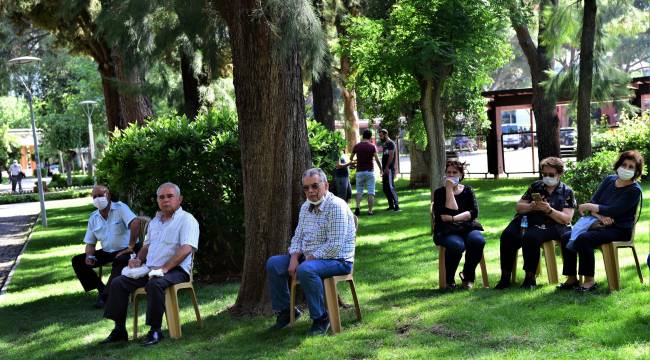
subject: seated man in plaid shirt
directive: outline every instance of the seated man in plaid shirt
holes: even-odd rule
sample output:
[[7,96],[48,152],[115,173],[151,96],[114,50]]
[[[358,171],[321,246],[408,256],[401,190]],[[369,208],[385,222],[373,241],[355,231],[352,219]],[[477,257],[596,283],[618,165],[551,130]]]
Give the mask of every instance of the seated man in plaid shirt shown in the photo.
[[[289,277],[297,276],[309,307],[310,315],[313,322],[309,335],[325,335],[330,325],[324,302],[324,291],[322,279],[328,277],[349,274],[352,270],[354,260],[356,231],[354,217],[346,202],[328,191],[329,187],[325,173],[321,169],[313,168],[303,174],[302,183],[307,200],[300,209],[299,222],[289,248],[289,255],[279,255],[270,257],[266,265],[268,286],[270,290],[273,310],[277,313],[276,323],[270,330],[278,330],[288,326],[290,319],[290,294],[288,284]],[[292,309],[298,318],[300,312],[296,309]]]

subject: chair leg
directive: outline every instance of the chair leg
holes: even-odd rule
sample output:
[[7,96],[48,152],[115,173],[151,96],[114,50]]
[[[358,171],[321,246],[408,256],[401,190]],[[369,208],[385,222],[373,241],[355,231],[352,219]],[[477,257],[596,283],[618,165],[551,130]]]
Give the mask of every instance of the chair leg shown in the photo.
[[619,274],[615,256],[615,250],[612,245],[613,244],[610,243],[601,245],[601,252],[602,250],[606,274],[610,291],[619,290],[620,286],[619,281]]
[[295,277],[292,277],[291,281],[290,294],[290,322],[289,326],[293,326],[295,322],[295,306],[296,290],[296,286],[297,286]]
[[446,273],[445,254],[445,250],[446,250],[444,246],[438,246],[438,255],[439,259],[438,264],[439,264],[438,268],[439,278],[439,288],[444,290],[447,286],[446,279]]
[[180,324],[178,300],[176,292],[169,288],[165,292],[165,312],[167,320],[170,338],[176,339],[182,336]]
[[138,314],[139,296],[134,296],[132,300],[134,308],[134,316],[133,333],[133,340],[137,340],[138,330]]
[[515,253],[512,270],[511,277],[511,283],[515,283],[516,281],[517,263],[518,256],[519,250],[517,249]]
[[483,254],[480,263],[481,273],[483,285],[484,288],[489,288],[489,285],[488,274],[485,259]]
[[336,284],[333,278],[324,278],[324,289],[326,301],[326,305],[333,334],[341,333],[341,327],[340,316],[337,297]]
[[199,327],[203,327],[203,325],[199,310],[197,298],[193,287],[191,287],[190,289],[189,287],[191,297],[197,320]]
[[548,241],[542,244],[543,248],[546,265],[548,280],[550,284],[556,284],[559,282],[557,264],[555,254],[555,249],[553,241]]
[[641,283],[643,284],[643,278],[641,270],[640,265],[636,251],[634,246],[631,246],[636,266],[637,273]]
[[350,280],[346,281],[348,282],[353,299],[355,308],[356,316],[358,321],[361,321],[362,318],[361,313],[359,302],[357,297],[356,290],[354,282],[354,280]]

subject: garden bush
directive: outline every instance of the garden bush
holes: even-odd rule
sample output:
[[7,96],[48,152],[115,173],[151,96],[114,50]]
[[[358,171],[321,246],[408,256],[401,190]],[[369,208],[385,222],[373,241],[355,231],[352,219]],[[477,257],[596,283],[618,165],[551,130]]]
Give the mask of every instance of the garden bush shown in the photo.
[[345,140],[339,132],[329,130],[322,124],[314,120],[308,119],[307,121],[308,139],[311,152],[313,166],[321,168],[330,178],[333,176],[335,168],[345,146]]
[[98,166],[98,182],[107,184],[111,191],[130,204],[135,211],[152,217],[158,209],[155,194],[157,187],[164,182],[173,182],[180,187],[183,198],[182,208],[193,214],[200,224],[199,250],[196,255],[195,267],[202,279],[214,279],[232,276],[240,273],[243,261],[244,236],[243,221],[243,190],[236,114],[230,110],[220,110],[199,116],[192,123],[184,117],[176,116],[163,117],[147,122],[142,128],[135,125],[116,133]]
[[[45,201],[69,199],[85,197],[90,195],[92,190],[90,189],[76,189],[72,190],[69,190],[57,192],[45,192]],[[31,202],[35,202],[39,201],[39,197],[38,193],[29,193],[25,194],[6,194],[0,195],[0,204],[10,204]]]
[[650,113],[646,112],[640,115],[638,114],[629,115],[625,113],[622,114],[619,127],[606,132],[598,136],[598,140],[599,150],[604,150],[618,152],[622,152],[628,150],[638,150],[643,156],[646,161],[650,160]]
[[601,151],[586,159],[577,163],[572,161],[567,161],[567,168],[562,180],[571,186],[575,193],[576,198],[579,204],[587,202],[595,192],[602,181],[607,175],[614,174],[613,166],[618,157],[618,152],[614,151]]
[[[68,187],[66,175],[64,174],[53,174],[52,178],[48,185],[51,188],[66,188]],[[72,178],[72,187],[79,186],[93,186],[93,178],[89,176],[85,176],[74,175]]]

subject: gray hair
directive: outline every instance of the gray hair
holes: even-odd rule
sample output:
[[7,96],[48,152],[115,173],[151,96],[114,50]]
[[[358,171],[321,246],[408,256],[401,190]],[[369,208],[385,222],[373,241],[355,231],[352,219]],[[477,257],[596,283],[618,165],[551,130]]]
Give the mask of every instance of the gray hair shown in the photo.
[[302,178],[306,178],[311,177],[317,174],[322,182],[327,182],[327,177],[323,170],[319,168],[310,168],[304,172]]
[[175,184],[171,182],[165,182],[159,186],[156,192],[156,195],[159,195],[160,191],[164,188],[170,187],[173,188],[176,194],[176,196],[180,196],[181,194],[180,188]]

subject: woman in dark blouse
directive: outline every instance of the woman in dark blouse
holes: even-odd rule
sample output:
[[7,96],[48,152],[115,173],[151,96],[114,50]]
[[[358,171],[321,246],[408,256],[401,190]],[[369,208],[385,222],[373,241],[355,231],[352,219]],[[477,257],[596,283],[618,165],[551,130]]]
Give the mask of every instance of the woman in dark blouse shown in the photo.
[[455,288],[454,275],[458,267],[463,252],[466,251],[465,262],[463,270],[460,274],[463,288],[471,288],[475,278],[475,270],[482,257],[485,240],[480,231],[482,229],[475,220],[478,215],[478,205],[474,193],[470,187],[460,183],[464,178],[465,164],[457,161],[447,161],[446,168],[446,176],[444,186],[437,189],[434,193],[434,205],[433,209],[435,218],[434,241],[436,245],[441,245],[446,248],[445,259],[448,288]]
[[[643,158],[637,150],[632,150],[621,153],[614,166],[617,175],[610,175],[604,179],[590,201],[579,206],[580,215],[590,214],[598,218],[600,226],[591,228],[577,236],[572,247],[575,251],[566,248],[572,233],[567,233],[562,237],[563,275],[567,276],[566,282],[558,286],[559,289],[575,289],[581,292],[594,290],[599,286],[594,280],[595,264],[594,249],[601,245],[615,241],[630,241],[636,218],[636,210],[641,198],[641,188],[636,179],[641,175],[643,167]],[[578,274],[584,276],[584,283],[580,286],[576,273],[576,264],[578,255],[580,260]]]
[[[497,289],[504,289],[510,287],[511,274],[518,249],[522,247],[523,259],[523,268],[525,272],[525,278],[521,285],[522,288],[536,288],[536,272],[540,259],[540,246],[547,241],[558,240],[565,233],[570,231],[569,225],[573,216],[576,203],[573,190],[560,180],[564,172],[564,164],[562,160],[556,157],[548,157],[541,161],[540,170],[543,179],[535,181],[517,203],[516,208],[516,215],[500,236],[500,251],[501,279],[495,287]],[[524,215],[527,220],[527,228],[522,229],[521,224]]]

